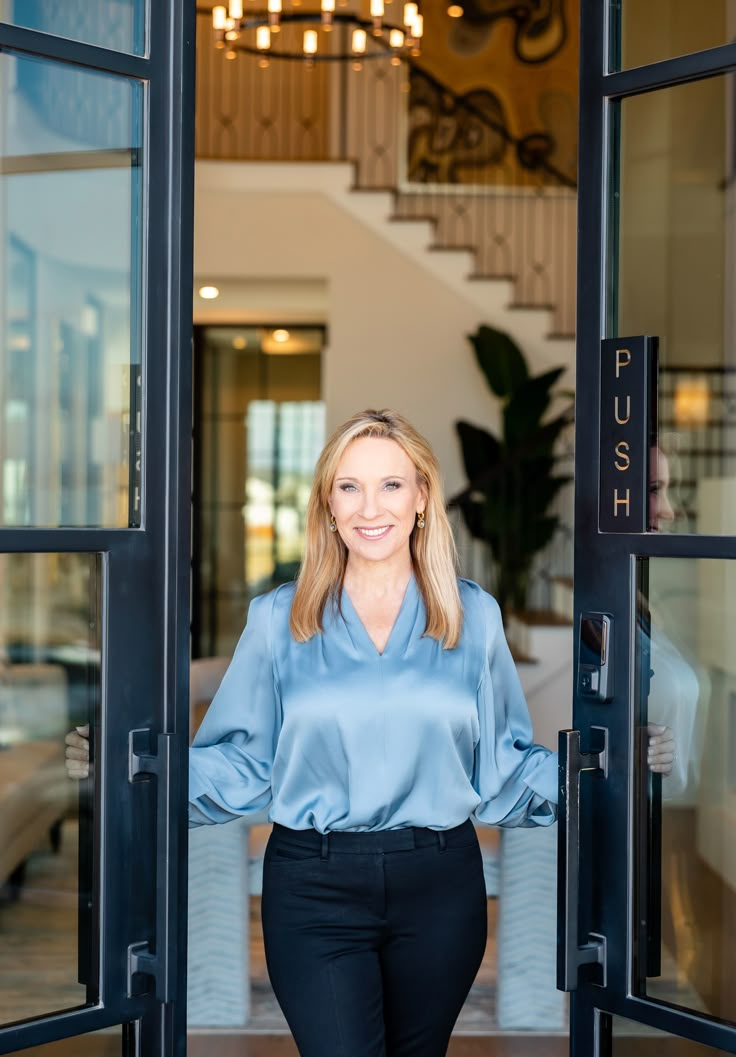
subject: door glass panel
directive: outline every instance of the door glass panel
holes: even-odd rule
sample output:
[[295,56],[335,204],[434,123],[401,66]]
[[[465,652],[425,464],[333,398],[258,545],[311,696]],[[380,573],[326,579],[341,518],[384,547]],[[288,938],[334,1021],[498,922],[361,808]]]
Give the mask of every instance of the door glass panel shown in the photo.
[[97,1001],[97,909],[91,780],[76,783],[68,779],[64,759],[66,733],[75,726],[94,725],[100,702],[100,559],[97,555],[77,554],[0,554],[0,1025]]
[[[736,563],[720,559],[638,559],[637,674],[639,719],[638,818],[638,911],[634,919],[641,921],[635,987],[637,993],[727,1020],[734,1020],[733,981],[736,976],[736,650],[733,643],[736,624]],[[646,752],[645,726],[651,723],[669,728],[673,733],[675,758],[670,776],[659,778],[649,774],[641,752]]]
[[736,261],[736,219],[733,160],[734,79],[727,75],[628,98],[616,105],[614,144],[617,166],[612,202],[615,237],[611,244],[607,336],[657,335],[660,355],[659,426],[663,467],[669,479],[669,502],[660,509],[659,530],[679,533],[736,534],[736,302],[731,295]]
[[132,1052],[127,1046],[127,1040],[135,1030],[135,1024],[125,1024],[112,1027],[35,1047],[30,1052],[33,1057],[120,1057],[120,1053]]
[[140,420],[141,158],[142,88],[138,83],[64,65],[4,53],[0,55],[0,526],[124,526],[140,524],[139,437]]
[[612,1020],[612,1038],[611,1057],[726,1057],[725,1052],[690,1040],[676,1037],[666,1032],[620,1017],[614,1016]]
[[694,3],[690,0],[611,0],[609,7],[611,26],[611,48],[610,65],[613,70],[644,65],[729,43],[734,37],[736,8],[732,0],[708,0],[704,3]]
[[139,54],[143,53],[146,0],[64,0],[0,0],[0,21],[113,50]]

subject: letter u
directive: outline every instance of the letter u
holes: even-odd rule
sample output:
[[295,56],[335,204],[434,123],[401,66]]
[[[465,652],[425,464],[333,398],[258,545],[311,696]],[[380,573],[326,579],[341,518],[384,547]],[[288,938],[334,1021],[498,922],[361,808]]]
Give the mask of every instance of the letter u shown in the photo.
[[615,395],[614,402],[614,413],[617,424],[626,424],[630,419],[630,395],[627,394],[626,399],[626,417],[622,418],[619,412],[619,397]]

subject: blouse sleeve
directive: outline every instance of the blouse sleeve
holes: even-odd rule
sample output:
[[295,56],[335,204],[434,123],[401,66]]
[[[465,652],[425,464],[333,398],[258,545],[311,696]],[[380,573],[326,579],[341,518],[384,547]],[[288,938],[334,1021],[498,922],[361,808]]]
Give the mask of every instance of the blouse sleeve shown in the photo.
[[271,618],[274,598],[273,593],[253,599],[250,605],[246,625],[229,666],[196,735],[189,753],[189,826],[194,826],[224,822],[263,810],[271,801],[271,772],[280,725],[280,700],[272,657],[271,636]]
[[481,823],[499,826],[547,826],[557,818],[557,754],[534,742],[530,716],[516,668],[505,637],[499,608],[495,600],[484,592],[486,607],[486,647],[483,673],[478,691],[479,740],[475,750],[473,785],[481,800],[474,813]]

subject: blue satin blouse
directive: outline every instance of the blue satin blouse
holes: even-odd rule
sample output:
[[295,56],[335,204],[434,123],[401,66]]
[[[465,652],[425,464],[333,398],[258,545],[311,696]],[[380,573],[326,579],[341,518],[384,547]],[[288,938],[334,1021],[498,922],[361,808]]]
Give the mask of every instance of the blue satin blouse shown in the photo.
[[495,600],[471,580],[458,580],[465,619],[459,645],[451,651],[423,634],[427,615],[413,575],[384,652],[379,654],[345,591],[340,607],[326,607],[323,632],[303,643],[295,642],[287,626],[295,585],[287,584],[252,601],[245,628],[228,669],[190,749],[190,826],[223,822],[260,811],[271,803],[269,819],[294,829],[371,831],[413,826],[447,829],[474,817],[482,823],[504,826],[548,825],[556,819],[557,756],[533,741],[529,714]]

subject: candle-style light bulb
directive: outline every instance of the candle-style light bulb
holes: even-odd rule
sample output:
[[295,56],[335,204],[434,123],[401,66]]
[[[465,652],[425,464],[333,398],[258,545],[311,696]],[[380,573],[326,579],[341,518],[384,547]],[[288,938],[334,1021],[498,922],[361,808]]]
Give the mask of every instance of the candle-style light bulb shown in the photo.
[[316,54],[318,47],[318,35],[316,30],[310,29],[304,30],[303,47],[303,51],[306,56],[312,56]]
[[421,14],[417,14],[413,22],[412,29],[412,36],[417,39],[421,39],[423,35],[423,17]]
[[243,18],[243,0],[229,0],[229,15],[233,20],[238,21]]
[[280,17],[282,9],[282,0],[268,0],[268,16],[269,26],[275,31],[280,25]]
[[357,55],[365,54],[367,41],[367,35],[365,29],[354,29],[352,35],[352,40],[351,45],[353,53]]
[[418,5],[414,2],[408,2],[404,4],[403,15],[403,21],[405,26],[411,29],[418,14]]
[[325,29],[331,29],[333,21],[333,17],[335,9],[335,0],[321,0],[322,24]]
[[269,49],[271,44],[271,34],[268,26],[262,25],[257,27],[256,32],[256,46],[259,51],[265,51]]
[[394,49],[394,53],[391,57],[390,61],[392,66],[401,66],[401,58],[398,52],[402,50],[404,45],[404,33],[398,29],[391,29],[389,35],[389,46]]
[[384,0],[370,0],[370,14],[373,21],[373,31],[374,35],[380,35],[382,31],[382,19],[384,15]]
[[226,27],[227,11],[224,6],[219,5],[212,8],[213,29],[216,31],[224,31]]

